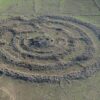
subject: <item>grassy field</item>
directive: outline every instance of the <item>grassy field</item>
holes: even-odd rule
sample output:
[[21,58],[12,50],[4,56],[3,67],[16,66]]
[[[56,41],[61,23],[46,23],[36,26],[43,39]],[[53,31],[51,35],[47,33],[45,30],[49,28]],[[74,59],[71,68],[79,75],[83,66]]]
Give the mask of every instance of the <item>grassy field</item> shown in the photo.
[[[22,81],[19,81],[13,80],[9,78],[4,77],[1,79],[0,80],[0,87],[5,87],[8,91],[9,89],[10,95],[11,96],[13,97],[11,98],[15,98],[10,100],[99,100],[100,96],[100,88],[99,90],[100,84],[100,73],[97,73],[97,74],[86,80],[76,81],[72,81],[71,84],[67,84],[66,82],[64,83],[63,81],[60,85],[54,84],[36,84],[26,83]],[[7,100],[9,99],[4,99]]]
[[[100,6],[100,0],[85,0],[84,1],[80,0],[75,0],[77,1],[71,0],[49,0],[51,1],[47,0],[0,0],[0,16],[2,17],[9,16],[13,16],[22,15],[26,16],[43,15],[47,15],[45,14],[54,15],[61,15],[74,16],[85,21],[91,22],[98,25],[100,24],[100,9],[98,8]],[[98,5],[98,7],[97,6],[94,2],[95,1]]]
[[[28,15],[26,14],[33,14],[33,13],[37,14],[41,13],[39,14],[62,14],[77,15],[100,15],[99,9],[97,7],[94,3],[93,0],[83,0],[85,1],[79,0],[74,1],[72,0],[49,0],[51,1],[47,0],[11,0],[5,1],[7,0],[1,0],[0,3],[2,5],[1,7],[2,9],[0,11],[5,8],[5,12],[15,13],[16,15],[16,13]],[[99,5],[99,1],[97,1],[98,6]]]
[[[4,90],[4,92],[2,92],[3,96],[7,91],[9,97],[4,99],[1,98],[0,100],[99,100],[100,96],[100,73],[98,73],[85,80],[81,80],[73,81],[69,84],[68,84],[65,82],[61,82],[61,84],[38,84],[24,83],[26,82],[11,79],[4,76],[0,77],[0,89],[3,88]],[[96,25],[100,27],[100,0],[0,0],[0,17],[1,19],[10,17],[11,16],[17,16],[19,15],[29,17],[41,15],[47,15],[45,14],[52,15],[57,15],[72,16],[85,22],[88,22]],[[1,97],[1,92],[0,91],[0,95]]]

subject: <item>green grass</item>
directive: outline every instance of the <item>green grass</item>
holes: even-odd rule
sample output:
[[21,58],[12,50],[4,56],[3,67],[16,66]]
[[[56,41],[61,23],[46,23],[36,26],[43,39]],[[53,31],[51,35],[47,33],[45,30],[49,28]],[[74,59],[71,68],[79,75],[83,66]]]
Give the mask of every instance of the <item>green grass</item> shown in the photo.
[[[67,84],[63,82],[62,81],[60,86],[55,84],[36,84],[26,83],[22,81],[13,80],[9,78],[3,77],[2,79],[0,76],[0,87],[4,87],[8,89],[11,94],[17,98],[14,100],[99,100],[100,96],[100,73],[97,73],[97,74],[90,78],[85,80],[80,80],[74,81],[70,84]],[[97,7],[93,4],[92,0],[0,0],[0,18],[6,18],[10,16],[24,15],[25,16],[40,15],[42,14],[61,15],[73,16],[83,21],[92,23],[98,26],[100,26],[100,12]],[[96,0],[98,4],[99,6],[100,4],[100,0]],[[87,15],[89,16],[84,16]],[[95,16],[92,16],[93,15]]]
[[[0,0],[0,12],[7,14],[18,14],[27,15],[42,14],[58,14],[73,15],[77,15],[75,16],[82,15],[100,15],[100,12],[92,0],[75,0],[77,1],[71,0]],[[100,2],[99,0],[98,0],[96,0],[99,6]]]
[[2,11],[6,10],[6,8],[10,6],[13,0],[0,0],[0,12],[4,12]]
[[97,74],[85,80],[82,80],[72,81],[71,84],[67,84],[66,82],[61,82],[60,86],[56,84],[36,84],[26,83],[22,81],[12,80],[13,79],[3,77],[0,82],[0,87],[6,87],[9,91],[11,94],[11,95],[16,97],[16,100],[99,100],[100,96],[100,73],[97,73]]
[[[0,0],[0,18],[3,18],[9,15],[10,16],[15,16],[22,15],[26,16],[30,17],[28,16],[39,15],[44,15],[48,14],[55,15],[60,15],[75,16],[75,17],[80,19],[81,20],[89,22],[97,25],[100,26],[100,12],[96,6],[93,2],[92,0],[75,0],[77,1],[71,0]],[[99,6],[100,4],[100,0],[96,0],[98,4]]]
[[83,21],[91,23],[96,25],[100,27],[100,16],[72,16],[75,17]]

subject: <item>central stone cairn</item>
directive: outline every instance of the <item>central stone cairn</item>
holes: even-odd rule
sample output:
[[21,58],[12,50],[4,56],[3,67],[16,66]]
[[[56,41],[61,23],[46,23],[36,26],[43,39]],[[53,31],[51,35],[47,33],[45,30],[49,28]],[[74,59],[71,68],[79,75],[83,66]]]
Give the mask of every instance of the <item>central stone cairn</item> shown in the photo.
[[50,39],[45,37],[35,37],[37,38],[32,39],[34,38],[29,39],[29,47],[35,48],[33,47],[38,48],[46,48],[50,46],[48,45],[52,44],[50,42],[54,40],[49,41],[51,40]]
[[[40,16],[34,19],[28,20],[27,20],[20,17],[11,18],[6,20],[7,21],[0,21],[0,52],[1,64],[5,64],[5,67],[1,66],[0,69],[0,75],[4,74],[5,75],[13,78],[31,82],[39,82],[37,83],[48,82],[53,83],[58,82],[58,83],[62,80],[68,80],[83,79],[88,77],[92,75],[96,72],[100,70],[100,63],[99,56],[100,58],[99,51],[100,39],[99,41],[100,34],[100,28],[95,27],[95,26],[88,23],[82,22],[78,20],[71,17],[49,16]],[[97,43],[94,42],[98,41]]]

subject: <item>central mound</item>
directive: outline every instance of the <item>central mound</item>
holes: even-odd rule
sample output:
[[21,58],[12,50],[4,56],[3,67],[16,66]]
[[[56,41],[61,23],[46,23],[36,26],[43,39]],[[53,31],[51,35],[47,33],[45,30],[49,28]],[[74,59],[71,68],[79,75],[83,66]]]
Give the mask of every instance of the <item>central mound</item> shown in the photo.
[[28,43],[29,47],[34,48],[45,48],[49,47],[51,43],[50,42],[54,41],[49,39],[50,38],[42,37],[37,37],[35,38],[28,39]]
[[82,22],[71,17],[49,16],[41,16],[34,19],[28,20],[23,19],[18,17],[14,18],[11,18],[5,21],[1,21],[0,24],[0,57],[2,61],[7,67],[0,67],[0,73],[4,73],[7,76],[9,76],[16,79],[19,79],[32,82],[59,82],[62,80],[82,79],[90,76],[99,70],[100,62],[99,57],[99,46],[100,42],[99,39],[99,35],[100,29],[88,23]]

